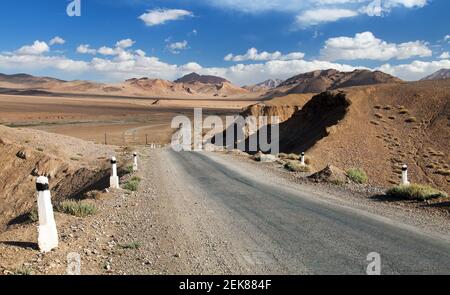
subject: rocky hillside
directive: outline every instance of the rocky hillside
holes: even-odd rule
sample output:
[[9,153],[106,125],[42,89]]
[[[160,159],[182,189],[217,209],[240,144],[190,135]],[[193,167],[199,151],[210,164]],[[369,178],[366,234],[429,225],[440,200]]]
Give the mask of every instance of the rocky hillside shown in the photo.
[[270,79],[263,82],[256,84],[252,85],[248,85],[241,87],[248,90],[251,92],[263,92],[268,91],[277,87],[284,81],[280,79]]
[[43,85],[47,83],[58,82],[65,82],[65,81],[53,78],[47,77],[37,77],[30,75],[21,73],[19,74],[15,74],[9,75],[0,73],[0,82],[7,82],[13,84],[22,84],[39,85]]
[[186,75],[174,81],[174,83],[195,83],[210,84],[214,84],[231,83],[231,82],[223,78],[215,76],[207,75],[200,75],[196,73],[193,73]]
[[142,78],[138,79],[131,79],[126,81],[123,87],[129,90],[127,91],[137,95],[144,94],[155,96],[170,97],[193,97],[197,96],[214,97],[225,97],[248,93],[248,91],[239,87],[235,86],[228,82],[216,84],[197,82],[182,83],[180,82],[177,83],[165,80],[157,79]]
[[320,93],[325,91],[348,87],[365,85],[369,85],[389,83],[399,83],[403,81],[385,73],[377,71],[373,72],[366,70],[356,70],[352,72],[342,72],[332,69],[329,70],[315,71],[298,75],[286,80],[272,91],[271,95],[282,95],[298,93]]
[[280,126],[281,137],[280,142],[282,152],[300,152],[305,151],[311,156],[318,167],[324,167],[329,163],[346,169],[353,168],[362,168],[367,171],[373,184],[390,185],[399,183],[402,164],[409,164],[412,182],[427,183],[445,190],[449,191],[450,175],[450,148],[448,144],[450,137],[450,105],[448,97],[450,90],[450,80],[440,80],[398,84],[390,84],[350,88],[316,95],[299,111]]
[[102,183],[109,174],[110,166],[108,162],[109,157],[114,154],[114,149],[110,147],[97,145],[69,137],[32,130],[14,129],[0,126],[0,161],[3,167],[0,171],[0,231],[4,230],[7,226],[11,226],[24,220],[26,216],[36,205],[35,181],[38,176],[49,176],[54,202],[69,197],[77,197],[86,189]]
[[431,80],[437,80],[446,79],[450,79],[450,69],[442,69],[422,79],[422,81]]

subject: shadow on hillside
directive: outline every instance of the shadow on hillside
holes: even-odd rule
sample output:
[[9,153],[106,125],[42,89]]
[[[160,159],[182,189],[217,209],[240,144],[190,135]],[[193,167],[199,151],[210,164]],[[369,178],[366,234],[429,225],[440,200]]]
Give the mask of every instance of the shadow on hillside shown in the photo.
[[37,243],[28,242],[16,241],[0,241],[0,244],[17,247],[25,249],[29,249],[38,250],[38,246]]
[[10,220],[7,224],[8,228],[9,227],[17,225],[32,223],[31,219],[30,221],[29,213],[24,213],[26,214],[22,214]]
[[[288,120],[279,124],[279,138],[272,138],[272,129],[270,124],[262,128],[267,128],[267,144],[274,140],[279,140],[279,152],[286,153],[294,152],[299,153],[306,151],[316,144],[320,140],[330,134],[328,128],[339,123],[345,116],[351,103],[346,97],[345,93],[339,92],[324,92],[313,97],[302,109],[298,111]],[[246,138],[244,142],[235,140],[233,145],[223,145],[230,149],[239,149],[251,154],[257,153],[249,148],[251,142],[257,142],[257,151],[262,150],[260,143],[261,137],[261,129]],[[243,128],[242,123],[236,123],[229,126],[226,130],[212,138],[211,143],[215,145],[221,136],[226,143],[227,135],[234,135],[233,139],[242,138],[242,133],[240,129],[238,132],[238,127]]]

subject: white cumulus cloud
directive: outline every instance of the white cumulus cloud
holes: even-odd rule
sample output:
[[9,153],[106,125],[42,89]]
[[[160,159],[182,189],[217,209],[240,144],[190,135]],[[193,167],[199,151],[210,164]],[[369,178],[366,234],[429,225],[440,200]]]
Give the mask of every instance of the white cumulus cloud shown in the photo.
[[50,51],[50,49],[46,42],[45,42],[37,40],[31,45],[26,45],[17,50],[16,53],[20,55],[40,55],[42,54]]
[[185,39],[184,41],[171,43],[167,45],[167,49],[172,53],[174,54],[178,54],[182,51],[180,50],[186,50],[188,47],[188,43]]
[[116,47],[123,48],[125,49],[126,48],[132,47],[135,43],[135,41],[129,38],[121,40],[116,43]]
[[95,55],[97,52],[97,50],[96,49],[92,49],[91,50],[90,45],[86,44],[82,44],[78,46],[76,50],[78,52],[76,53],[85,54],[91,54]]
[[390,43],[377,38],[370,32],[357,33],[354,37],[337,37],[328,39],[321,51],[322,58],[328,60],[356,60],[361,59],[376,60],[380,60],[384,61],[392,59],[407,59],[418,56],[421,57],[428,57],[432,55],[432,52],[424,41],[417,41],[401,43],[400,44]]
[[185,18],[186,17],[193,16],[193,13],[189,11],[180,9],[153,9],[155,10],[150,10],[138,17],[148,26],[154,26],[164,24],[169,21],[172,21]]
[[297,16],[297,23],[301,26],[305,27],[306,26],[317,25],[322,23],[333,22],[346,18],[354,17],[358,15],[358,12],[353,10],[348,9],[326,8],[307,10],[303,12]]
[[247,0],[199,0],[199,2],[212,6],[224,9],[234,10],[239,12],[255,14],[260,13],[265,13],[272,11],[296,14],[296,25],[303,27],[314,25],[318,25],[356,16],[362,14],[372,16],[383,16],[388,14],[392,9],[401,7],[409,9],[424,7],[431,0]]
[[386,14],[390,12],[394,8],[402,6],[406,8],[421,8],[425,6],[428,2],[428,0],[372,0],[371,2],[364,6],[360,8],[360,11],[370,16],[381,16]]
[[103,46],[101,47],[96,51],[100,54],[105,55],[115,55],[117,54],[115,49],[111,48],[112,47]]
[[449,59],[450,57],[450,52],[444,52],[438,57],[441,59]]
[[61,45],[65,44],[66,41],[62,38],[58,36],[55,37],[49,41],[49,45],[51,46],[56,45],[56,44]]
[[408,64],[394,65],[388,64],[384,64],[376,69],[401,78],[408,81],[413,81],[418,80],[435,72],[441,69],[445,68],[450,69],[450,60],[446,59],[442,59],[444,60],[426,62],[422,61],[414,61]]
[[281,60],[296,60],[301,59],[306,55],[301,52],[294,52],[284,55],[280,51],[276,51],[271,53],[266,51],[260,52],[255,48],[250,48],[245,54],[241,55],[235,55],[231,53],[224,57],[224,60],[227,61],[241,62],[246,61],[258,61]]

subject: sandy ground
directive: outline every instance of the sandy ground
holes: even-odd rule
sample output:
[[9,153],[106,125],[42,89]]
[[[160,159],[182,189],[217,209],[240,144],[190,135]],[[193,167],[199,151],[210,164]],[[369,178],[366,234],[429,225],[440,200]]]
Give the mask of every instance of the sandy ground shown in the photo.
[[245,107],[256,102],[250,99],[246,100],[219,99],[215,100],[195,99],[184,100],[180,99],[159,99],[108,97],[83,95],[77,96],[64,95],[59,97],[39,96],[0,95],[0,124],[16,127],[20,126],[71,136],[98,143],[105,143],[105,132],[106,134],[106,143],[125,146],[126,145],[152,143],[169,143],[172,131],[170,124],[174,117],[181,114],[191,117],[193,116],[193,108],[202,108],[205,114],[216,114],[220,115],[233,114]]

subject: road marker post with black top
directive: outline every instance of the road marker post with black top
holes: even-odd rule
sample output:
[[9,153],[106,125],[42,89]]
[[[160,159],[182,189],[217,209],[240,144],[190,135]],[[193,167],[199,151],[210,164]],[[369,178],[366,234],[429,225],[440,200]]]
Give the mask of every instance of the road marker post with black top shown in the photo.
[[56,224],[54,217],[53,207],[51,201],[51,193],[49,187],[49,181],[47,177],[42,176],[37,178],[36,183],[37,196],[38,210],[39,224],[38,229],[38,245],[41,252],[45,253],[49,252],[58,247],[58,235],[57,231]]
[[112,174],[110,178],[110,188],[117,189],[119,189],[119,178],[117,172],[117,161],[115,157],[112,157],[111,160],[112,170]]

